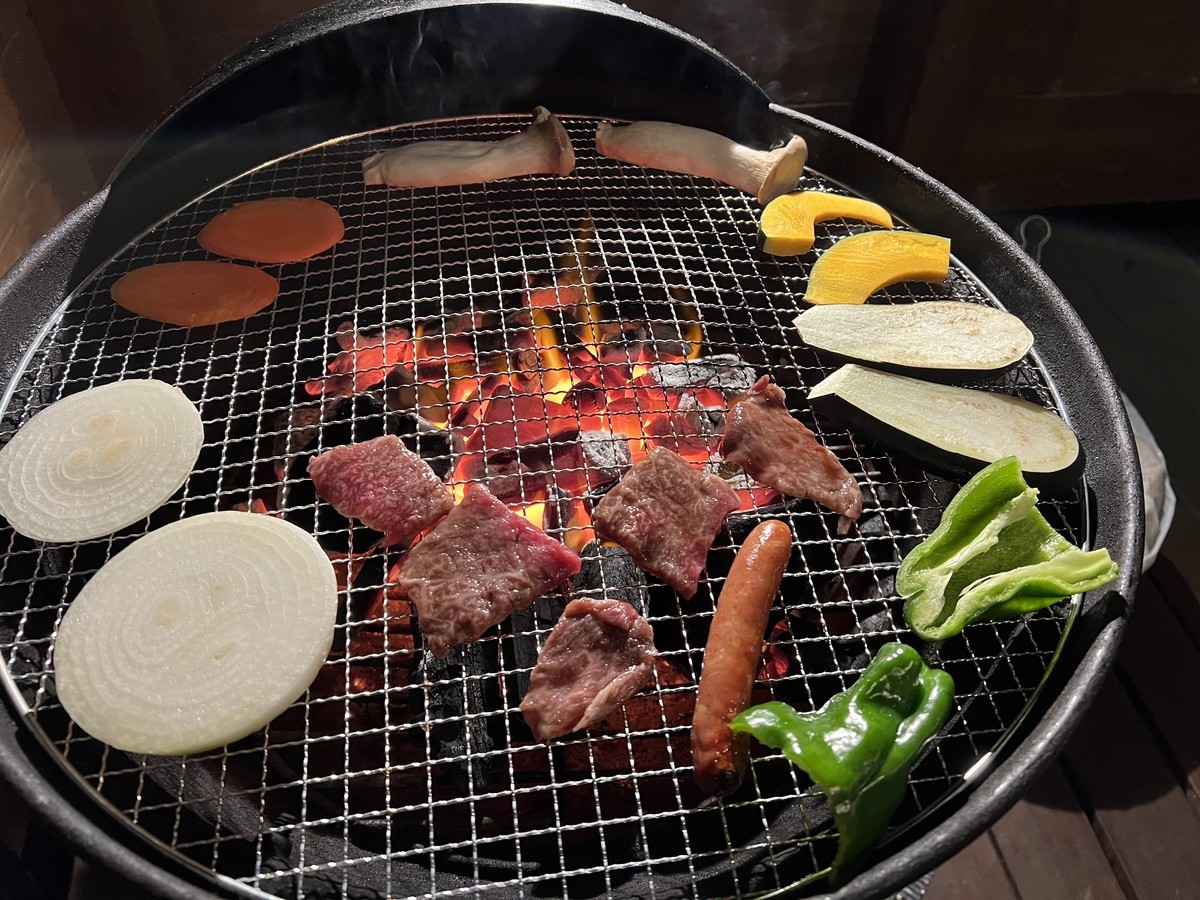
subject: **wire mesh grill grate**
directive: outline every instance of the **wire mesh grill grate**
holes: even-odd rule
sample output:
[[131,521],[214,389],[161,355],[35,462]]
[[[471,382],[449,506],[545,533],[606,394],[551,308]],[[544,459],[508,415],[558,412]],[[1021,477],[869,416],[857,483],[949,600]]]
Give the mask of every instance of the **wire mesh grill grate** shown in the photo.
[[[388,895],[656,895],[688,890],[715,896],[751,895],[791,884],[828,864],[837,843],[818,791],[776,756],[755,762],[747,790],[722,803],[702,800],[692,786],[687,754],[689,711],[707,623],[734,550],[762,513],[734,514],[718,538],[699,594],[686,604],[660,587],[642,586],[663,659],[654,688],[603,727],[544,746],[533,743],[517,710],[533,659],[553,624],[554,600],[544,600],[440,665],[424,661],[388,616],[366,630],[362,599],[381,593],[395,558],[389,551],[357,557],[370,537],[317,502],[297,461],[321,448],[375,436],[394,426],[395,412],[380,400],[343,402],[334,421],[316,415],[304,385],[322,382],[339,325],[362,333],[396,324],[444,331],[455,316],[485,317],[505,308],[525,285],[569,280],[563,261],[596,274],[607,316],[647,322],[651,341],[685,341],[699,319],[705,356],[730,353],[784,385],[792,412],[818,434],[862,484],[867,508],[856,532],[838,536],[830,517],[806,502],[773,505],[797,537],[772,636],[789,661],[786,673],[760,684],[762,694],[816,706],[851,683],[880,643],[907,636],[891,582],[900,558],[932,529],[957,485],[931,477],[811,415],[804,392],[836,366],[800,344],[791,326],[813,257],[773,258],[756,250],[757,205],[736,191],[689,177],[645,171],[597,157],[590,149],[591,120],[566,119],[580,157],[574,175],[447,189],[363,189],[358,168],[367,154],[413,138],[498,138],[521,126],[514,118],[492,117],[422,124],[323,145],[252,171],[175,213],[106,265],[55,321],[10,390],[0,440],[58,397],[125,377],[155,377],[179,385],[200,408],[206,441],[196,470],[177,496],[140,526],[78,545],[44,546],[0,529],[0,643],[10,687],[32,711],[31,725],[75,774],[152,841],[249,890],[304,896],[346,896],[353,888]],[[356,573],[345,593],[334,654],[310,691],[268,728],[227,748],[183,759],[136,758],[104,746],[73,726],[55,699],[49,652],[64,608],[102,563],[146,531],[184,516],[253,504],[270,496]],[[340,209],[347,237],[330,252],[303,263],[265,268],[281,280],[275,305],[242,322],[186,331],[140,319],[111,304],[108,289],[126,271],[157,262],[207,258],[194,236],[217,211],[247,199],[290,194],[320,197]],[[971,765],[999,746],[1028,707],[1065,635],[1070,616],[1065,604],[1020,622],[977,625],[926,654],[949,671],[958,686],[956,713],[942,738],[916,769],[897,826],[930,812],[960,788]],[[995,304],[987,290],[957,264],[944,285],[899,285],[886,292],[895,301],[936,298]],[[1088,539],[1077,495],[1042,498],[1050,521],[1076,543]],[[1027,362],[1006,376],[1003,389],[1053,408],[1053,391],[1040,370]],[[405,435],[435,468],[448,472],[454,458],[444,433],[426,422]],[[476,339],[512,353],[521,335],[501,316],[481,325]],[[817,250],[867,227],[837,220],[818,226]],[[481,377],[457,371],[450,353],[441,356],[446,384]],[[586,222],[595,229],[586,258],[576,251]],[[602,567],[593,595],[616,591]],[[841,191],[834,183],[811,174],[808,187]]]

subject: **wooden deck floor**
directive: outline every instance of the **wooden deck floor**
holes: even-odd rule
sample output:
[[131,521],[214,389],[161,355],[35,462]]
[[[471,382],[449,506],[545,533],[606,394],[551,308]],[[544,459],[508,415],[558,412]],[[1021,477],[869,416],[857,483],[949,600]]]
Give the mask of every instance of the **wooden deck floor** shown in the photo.
[[926,900],[1049,900],[1054,897],[1110,900],[1200,897],[1200,732],[1196,714],[1200,688],[1200,605],[1175,566],[1162,559],[1143,579],[1115,674],[1108,681],[1066,751],[1017,805],[986,833],[935,873]]

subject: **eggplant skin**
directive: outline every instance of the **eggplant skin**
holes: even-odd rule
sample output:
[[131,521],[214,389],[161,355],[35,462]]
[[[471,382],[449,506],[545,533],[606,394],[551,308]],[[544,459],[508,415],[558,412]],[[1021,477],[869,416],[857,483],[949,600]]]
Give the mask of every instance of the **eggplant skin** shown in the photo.
[[[835,393],[810,398],[810,404],[815,412],[855,429],[875,439],[889,450],[915,463],[930,472],[955,481],[964,481],[994,461],[975,458],[930,443],[868,413]],[[1022,472],[1028,485],[1052,491],[1068,490],[1078,485],[1087,463],[1084,449],[1081,443],[1075,458],[1068,466],[1053,472]]]
[[817,305],[798,315],[793,322],[805,344],[837,360],[917,379],[953,384],[992,379],[1011,370],[1024,359],[1034,344],[1034,336],[1020,319],[1005,311],[980,304],[935,300],[907,304]]
[[1024,357],[1018,358],[1000,368],[976,369],[920,367],[882,361],[865,356],[857,356],[840,353],[811,344],[811,348],[819,353],[821,361],[834,365],[851,364],[863,365],[883,372],[945,384],[962,385],[983,381],[995,381],[1018,366]]

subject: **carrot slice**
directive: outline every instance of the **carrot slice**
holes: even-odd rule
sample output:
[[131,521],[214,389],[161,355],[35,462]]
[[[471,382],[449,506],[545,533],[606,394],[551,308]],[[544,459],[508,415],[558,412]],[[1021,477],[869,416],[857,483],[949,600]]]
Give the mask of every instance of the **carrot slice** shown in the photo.
[[199,232],[198,241],[203,248],[216,255],[269,264],[299,262],[328,250],[342,238],[345,230],[341,217],[333,206],[319,199],[296,197],[275,197],[242,203],[219,213]]
[[118,280],[111,289],[113,300],[120,306],[138,315],[161,322],[188,327],[215,324],[244,318],[266,307],[276,299],[279,291],[278,281],[272,276],[256,268],[232,263],[211,261],[186,261],[158,264],[131,271]]

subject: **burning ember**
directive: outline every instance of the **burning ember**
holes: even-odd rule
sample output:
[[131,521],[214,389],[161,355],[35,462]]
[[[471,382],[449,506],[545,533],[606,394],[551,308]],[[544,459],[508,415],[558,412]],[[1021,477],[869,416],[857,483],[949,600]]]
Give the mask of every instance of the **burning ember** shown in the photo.
[[571,268],[552,286],[526,285],[519,308],[457,314],[436,325],[420,323],[412,333],[398,326],[357,333],[348,322],[337,330],[338,353],[330,360],[326,376],[306,382],[305,391],[312,397],[334,398],[382,385],[405,385],[417,416],[448,433],[454,461],[448,480],[457,500],[470,482],[483,482],[496,495],[540,527],[559,532],[565,543],[577,551],[594,538],[590,514],[595,494],[658,446],[725,477],[741,496],[743,510],[778,502],[780,495],[723,466],[717,451],[727,409],[753,384],[757,373],[734,355],[702,356],[703,329],[697,307],[688,299],[676,295],[671,318],[632,320],[604,317],[587,275]]

